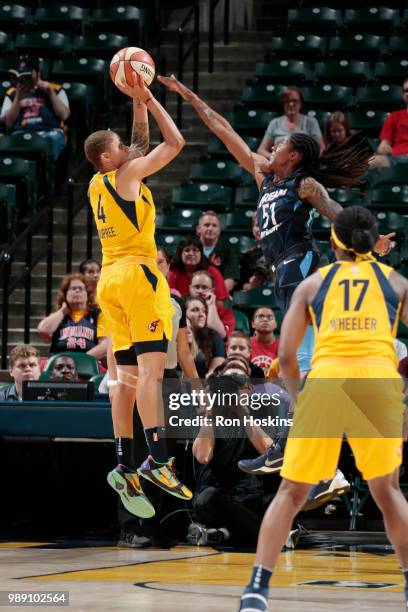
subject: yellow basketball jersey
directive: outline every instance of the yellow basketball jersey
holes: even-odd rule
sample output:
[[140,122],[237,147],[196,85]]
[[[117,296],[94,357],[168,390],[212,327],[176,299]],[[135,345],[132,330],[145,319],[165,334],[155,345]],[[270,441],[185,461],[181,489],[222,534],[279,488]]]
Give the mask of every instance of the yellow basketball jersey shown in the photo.
[[318,269],[324,280],[309,308],[316,336],[315,345],[312,363],[322,358],[345,357],[363,358],[369,355],[392,360],[397,366],[397,360],[394,344],[401,302],[388,281],[393,269],[372,259],[355,262],[338,262]]
[[154,238],[155,228],[155,207],[150,190],[144,183],[140,182],[140,193],[138,199],[131,201],[125,200],[119,196],[116,190],[116,175],[117,169],[103,174],[98,173],[94,175],[90,182],[88,194],[93,211],[97,229],[102,246],[103,260],[103,265],[109,265],[127,256],[142,256],[156,259],[157,251]]

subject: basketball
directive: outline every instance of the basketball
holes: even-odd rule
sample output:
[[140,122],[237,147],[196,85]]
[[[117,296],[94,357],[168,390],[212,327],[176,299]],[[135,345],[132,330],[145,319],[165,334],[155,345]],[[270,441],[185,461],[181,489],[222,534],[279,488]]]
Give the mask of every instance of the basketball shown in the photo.
[[133,85],[132,72],[135,72],[141,75],[146,85],[149,86],[153,80],[155,75],[155,65],[153,60],[149,53],[140,48],[134,47],[128,47],[122,49],[115,54],[110,64],[110,75],[113,82],[117,86],[123,78],[131,87]]

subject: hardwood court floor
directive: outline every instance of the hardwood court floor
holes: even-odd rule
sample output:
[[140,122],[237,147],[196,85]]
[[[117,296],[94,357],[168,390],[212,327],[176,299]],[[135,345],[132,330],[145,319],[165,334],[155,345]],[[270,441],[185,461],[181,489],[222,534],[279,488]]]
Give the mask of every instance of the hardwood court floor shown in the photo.
[[[254,555],[249,553],[219,552],[211,548],[177,547],[170,550],[133,550],[111,546],[72,546],[50,543],[0,542],[0,591],[23,591],[31,590],[41,592],[61,590],[70,592],[70,611],[98,610],[152,612],[231,612],[236,611],[242,587],[248,580]],[[389,546],[372,544],[368,533],[365,546],[345,546],[291,551],[282,553],[274,574],[269,606],[271,610],[326,612],[330,609],[335,611],[368,612],[378,610],[392,612],[406,610],[402,591],[403,579],[395,556]],[[46,609],[58,610],[62,608],[52,606]],[[28,611],[35,607],[25,606]]]

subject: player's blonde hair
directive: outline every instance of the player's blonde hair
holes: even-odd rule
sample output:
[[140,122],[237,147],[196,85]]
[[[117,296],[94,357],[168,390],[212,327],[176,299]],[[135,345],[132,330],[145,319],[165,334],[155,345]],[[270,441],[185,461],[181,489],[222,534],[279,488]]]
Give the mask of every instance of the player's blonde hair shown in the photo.
[[113,131],[109,130],[101,130],[94,132],[87,137],[84,143],[84,149],[85,155],[89,162],[93,164],[99,170],[101,156],[106,150],[107,145],[111,142],[112,138],[117,134]]

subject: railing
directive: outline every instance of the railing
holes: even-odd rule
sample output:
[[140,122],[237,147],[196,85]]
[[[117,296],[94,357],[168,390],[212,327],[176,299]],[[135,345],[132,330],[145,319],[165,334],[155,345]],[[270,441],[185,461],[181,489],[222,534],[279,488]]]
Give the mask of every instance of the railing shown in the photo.
[[[178,42],[177,65],[177,78],[183,82],[184,66],[192,51],[193,53],[193,88],[194,92],[198,92],[199,58],[200,32],[199,31],[200,11],[199,0],[196,1],[178,28]],[[193,36],[189,47],[185,50],[185,44],[186,28],[193,19]],[[177,95],[177,124],[180,129],[182,128],[182,98]]]
[[[214,44],[215,22],[215,10],[220,0],[210,0],[209,15],[209,38],[208,61],[208,72],[211,73],[213,72],[214,64]],[[223,41],[225,45],[229,45],[229,12],[230,4],[229,0],[224,0],[223,32]]]

